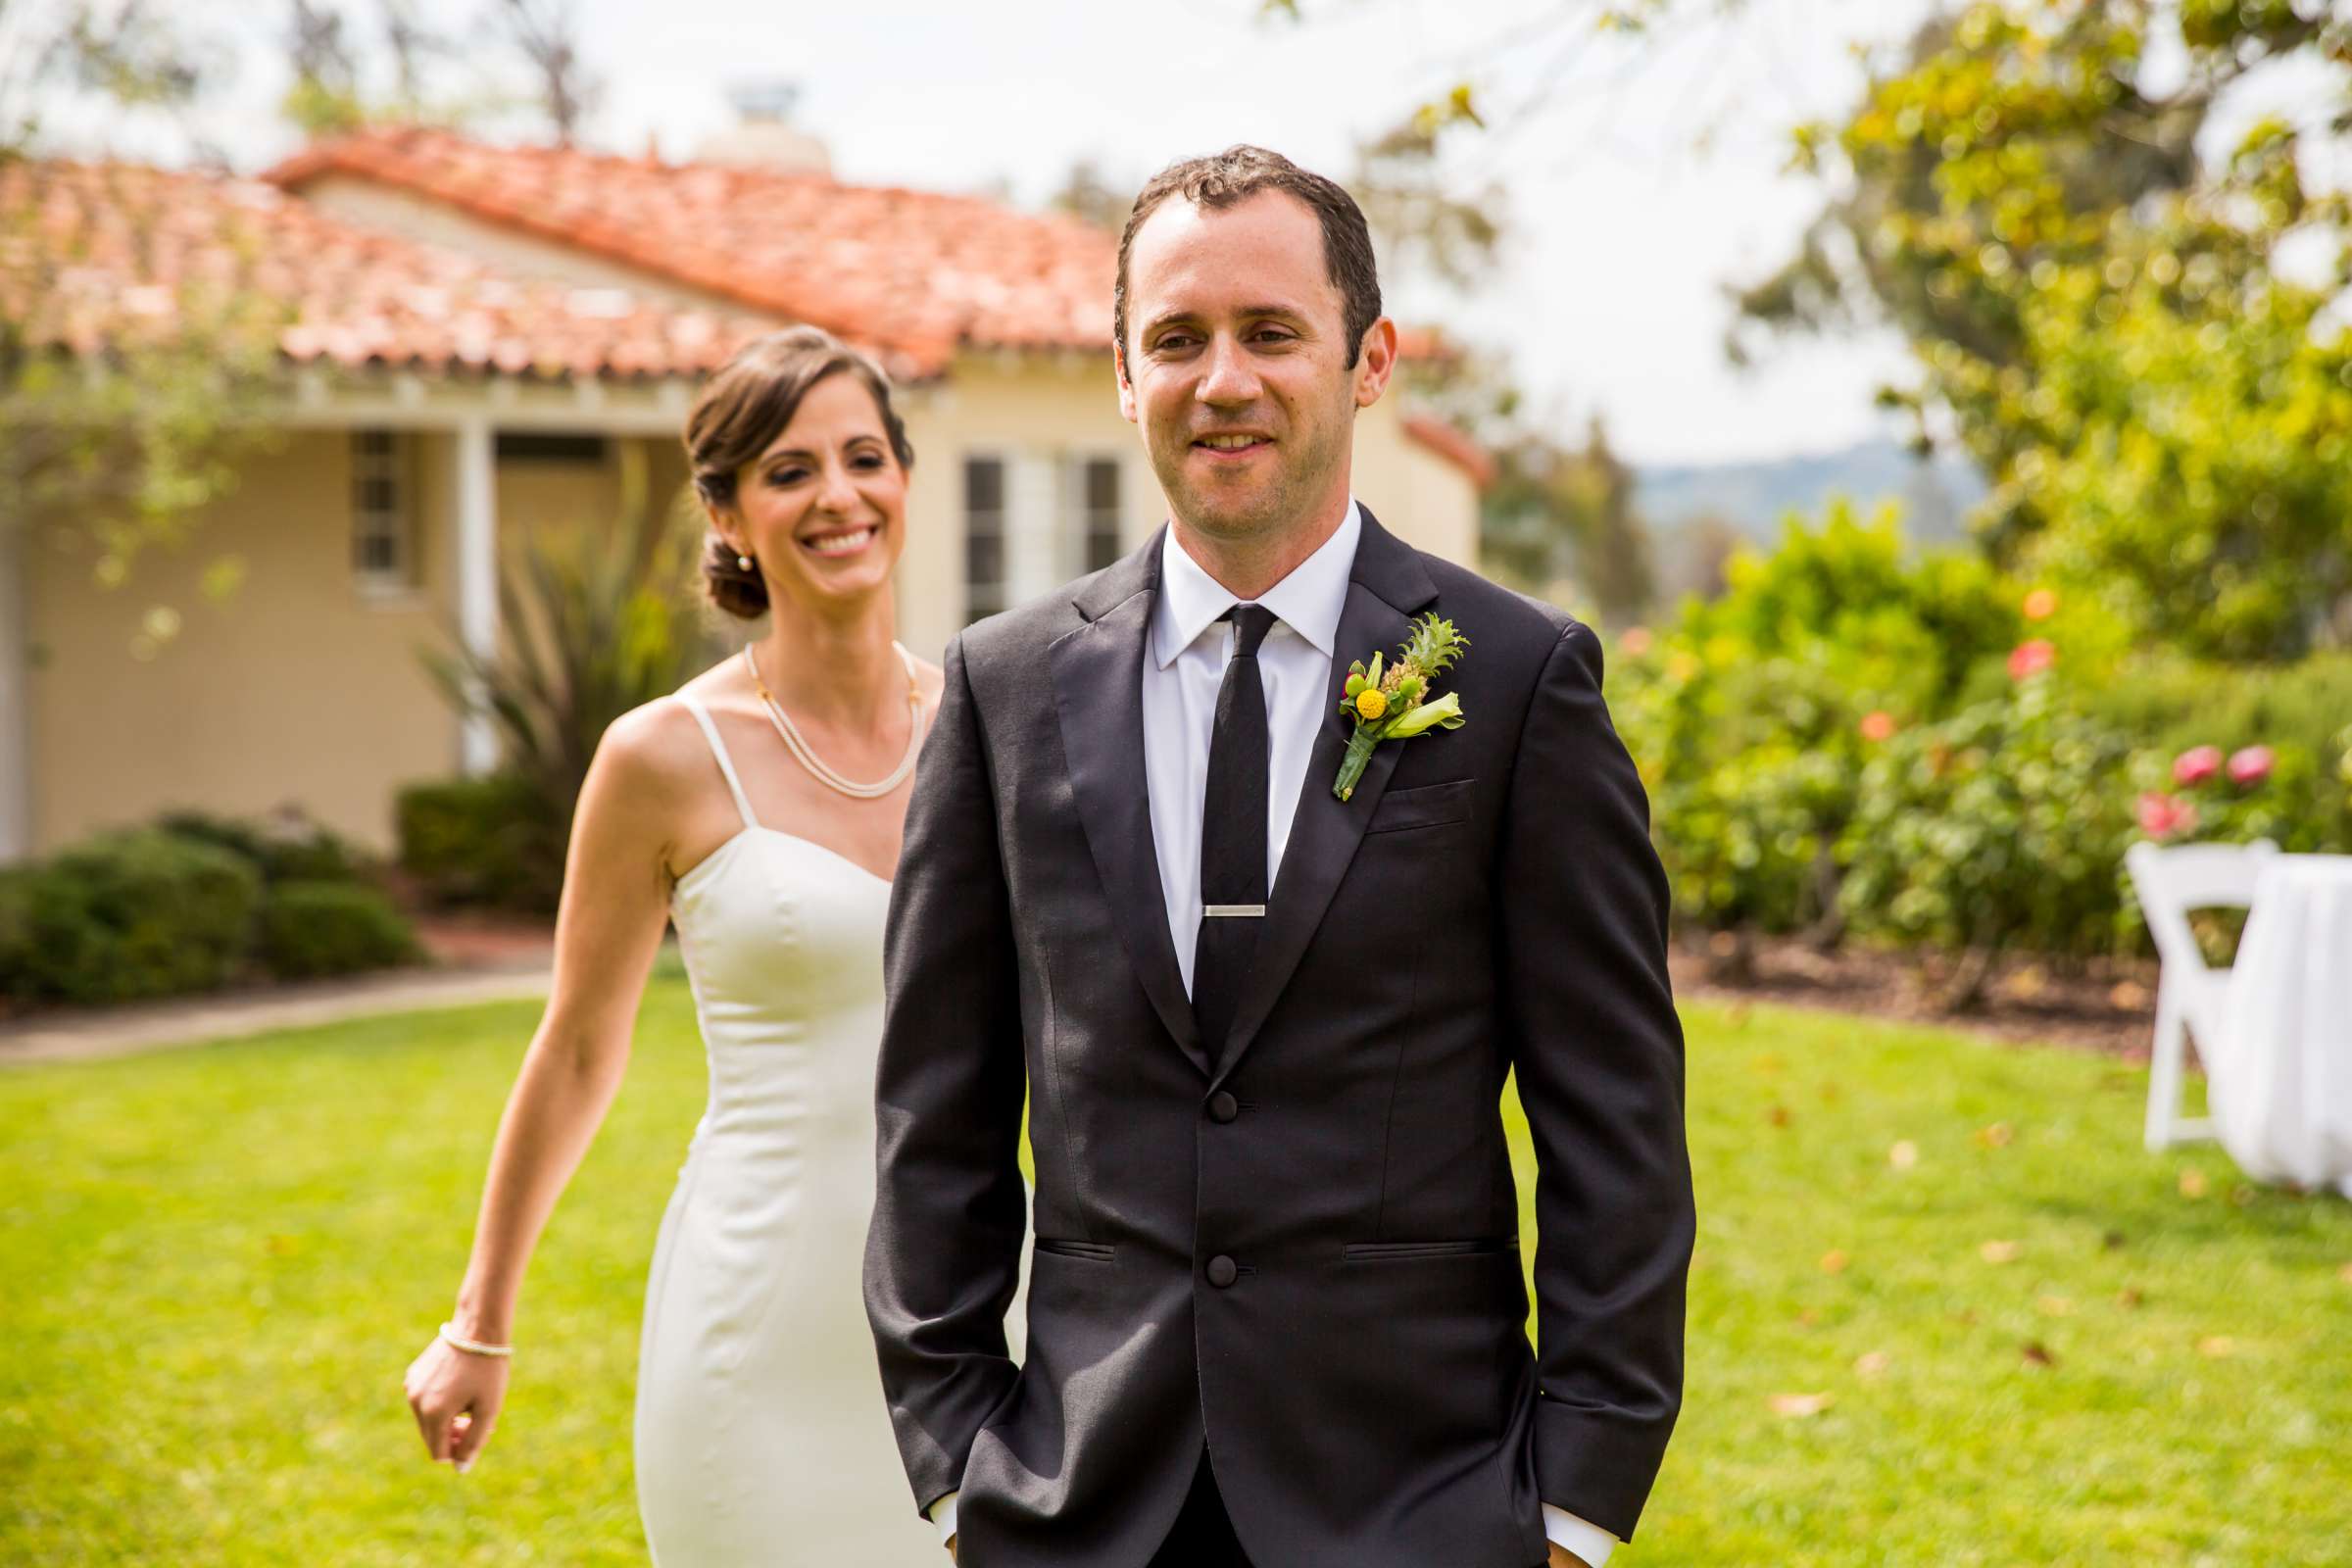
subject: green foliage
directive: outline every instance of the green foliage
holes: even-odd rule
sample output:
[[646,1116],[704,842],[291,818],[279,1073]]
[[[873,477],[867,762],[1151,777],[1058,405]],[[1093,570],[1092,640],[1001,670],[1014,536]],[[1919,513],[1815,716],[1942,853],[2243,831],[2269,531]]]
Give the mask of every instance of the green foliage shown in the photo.
[[2131,738],[2070,709],[2057,677],[2044,673],[2022,682],[2013,698],[1977,704],[1939,722],[1897,733],[1865,767],[1860,808],[1847,826],[1839,852],[1847,869],[1839,900],[1855,933],[1969,950],[1983,957],[2013,947],[2076,956],[2114,948],[2126,908],[2119,881],[2125,850],[2135,835],[2129,794],[2118,787],[2132,752]]
[[2020,636],[2019,591],[1974,557],[1937,553],[1907,561],[1898,523],[1890,509],[1865,524],[1840,503],[1815,531],[1792,516],[1776,551],[1734,556],[1726,593],[1714,602],[1687,601],[1674,627],[1623,643],[1611,664],[1611,710],[1650,792],[1654,829],[1672,885],[1678,920],[1711,929],[1831,930],[1838,913],[1837,848],[1858,806],[1862,767],[1883,736],[1947,715],[1988,662],[1995,668]]
[[[0,156],[0,232],[32,236],[31,242],[0,249],[0,488],[44,545],[84,561],[97,584],[120,588],[145,549],[185,544],[202,510],[234,490],[239,460],[275,439],[260,412],[278,375],[277,337],[291,307],[241,275],[257,251],[252,236],[233,224],[218,235],[220,255],[233,260],[229,273],[140,284],[156,296],[136,313],[137,326],[120,310],[103,354],[88,352],[91,276],[109,277],[109,289],[139,280],[122,276],[111,247],[126,246],[135,254],[163,244],[175,216],[148,172],[121,167],[80,170]],[[177,634],[178,611],[159,605],[147,616],[136,647],[149,656]]]
[[1582,448],[1571,448],[1516,419],[1516,394],[1497,399],[1494,413],[1495,476],[1481,501],[1481,561],[1504,579],[1536,594],[1566,593],[1578,610],[1615,625],[1637,620],[1650,610],[1658,594],[1651,535],[1635,503],[1636,480],[1632,469],[1613,452],[1602,420],[1592,420]]
[[251,862],[267,882],[307,881],[355,882],[369,876],[373,868],[368,857],[347,839],[298,813],[275,815],[266,819],[239,818],[193,810],[168,811],[154,824],[164,832],[227,849]]
[[535,791],[537,814],[563,844],[587,771],[604,730],[620,714],[675,691],[706,652],[700,607],[688,588],[700,530],[648,502],[644,454],[633,444],[623,444],[621,516],[609,527],[587,524],[534,534],[499,575],[503,634],[498,652],[485,658],[453,634],[449,652],[427,651],[421,656],[438,688],[461,714],[488,717],[500,736],[508,771]]
[[260,909],[257,954],[264,966],[276,977],[294,979],[341,975],[416,962],[423,956],[409,924],[379,890],[347,882],[288,880],[270,887]]
[[506,773],[415,784],[398,791],[395,806],[400,866],[434,903],[487,905],[528,912],[553,912],[560,897],[565,834],[547,812],[540,786],[516,773]]
[[19,1000],[93,1004],[121,1002],[214,989],[229,980],[246,954],[261,890],[261,876],[245,858],[232,851],[152,829],[140,829],[88,839],[39,864],[11,874],[0,907],[0,953],[11,959],[3,989]]
[[[2341,853],[2352,849],[2352,655],[2323,655],[2287,667],[2212,665],[2174,657],[2149,658],[2134,668],[2131,679],[2083,691],[2078,698],[2086,710],[2140,741],[2131,773],[2134,790],[2174,796],[2194,809],[2195,821],[2178,836],[2184,840],[2241,843],[2267,837],[2293,853]],[[2273,753],[2269,774],[2251,785],[2231,780],[2225,767],[2200,784],[2183,787],[2175,776],[2176,763],[2194,749],[2209,748],[2225,760],[2259,746]]]
[[[1922,377],[1887,400],[1921,413],[1942,409],[1995,485],[1979,524],[2001,561],[2104,599],[2144,633],[2214,659],[2282,661],[2352,637],[2352,356],[2320,312],[2346,280],[2342,233],[2352,201],[2304,183],[2304,131],[2277,120],[2259,123],[2223,157],[2201,158],[2197,139],[2217,99],[2255,71],[2292,65],[2352,110],[2352,21],[2340,9],[2270,1],[2163,7],[2150,0],[1983,0],[1927,25],[1842,126],[1801,129],[1797,162],[1814,169],[1838,159],[1847,183],[1791,264],[1744,297],[1747,318],[1768,327],[1838,327],[1880,316],[1912,339]],[[2315,285],[2275,265],[2283,248],[2308,237],[2333,251],[2330,276]],[[2142,91],[2146,61],[2178,51],[2184,80],[2160,98]]]

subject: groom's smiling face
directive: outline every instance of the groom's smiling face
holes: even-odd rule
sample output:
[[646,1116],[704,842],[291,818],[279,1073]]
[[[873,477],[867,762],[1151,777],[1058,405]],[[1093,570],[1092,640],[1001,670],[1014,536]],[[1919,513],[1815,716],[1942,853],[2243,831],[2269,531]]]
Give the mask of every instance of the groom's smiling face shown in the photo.
[[1353,416],[1380,396],[1393,359],[1394,328],[1383,318],[1358,346],[1347,342],[1344,295],[1330,276],[1320,222],[1306,204],[1280,190],[1264,190],[1219,210],[1173,196],[1150,214],[1134,236],[1128,273],[1128,340],[1121,346],[1121,413],[1139,426],[1164,493],[1180,524],[1220,542],[1262,545],[1283,532],[1335,522],[1348,490]]

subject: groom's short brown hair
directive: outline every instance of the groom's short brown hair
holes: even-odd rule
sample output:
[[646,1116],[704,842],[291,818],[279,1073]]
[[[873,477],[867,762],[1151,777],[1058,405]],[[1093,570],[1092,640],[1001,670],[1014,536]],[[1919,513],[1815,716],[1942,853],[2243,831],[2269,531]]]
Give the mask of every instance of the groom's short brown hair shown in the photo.
[[1137,231],[1150,215],[1170,196],[1179,194],[1195,204],[1216,210],[1233,206],[1264,190],[1279,190],[1304,203],[1316,215],[1321,227],[1328,277],[1342,294],[1348,368],[1353,368],[1364,333],[1383,312],[1372,242],[1362,211],[1342,185],[1300,168],[1278,153],[1254,145],[1237,144],[1215,155],[1180,161],[1157,172],[1138,193],[1121,235],[1114,287],[1114,330],[1122,366],[1126,348],[1129,259]]

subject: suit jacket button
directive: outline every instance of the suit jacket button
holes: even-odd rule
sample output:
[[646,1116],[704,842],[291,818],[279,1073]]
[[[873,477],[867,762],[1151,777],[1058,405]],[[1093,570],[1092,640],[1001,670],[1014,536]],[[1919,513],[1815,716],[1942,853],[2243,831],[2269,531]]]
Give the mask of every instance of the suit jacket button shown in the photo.
[[1210,1259],[1206,1270],[1207,1278],[1212,1285],[1221,1289],[1232,1286],[1238,1278],[1239,1268],[1232,1257],[1221,1254]]
[[1238,1117],[1240,1107],[1236,1099],[1230,1092],[1220,1090],[1211,1097],[1208,1103],[1208,1112],[1212,1120],[1221,1124],[1230,1123]]

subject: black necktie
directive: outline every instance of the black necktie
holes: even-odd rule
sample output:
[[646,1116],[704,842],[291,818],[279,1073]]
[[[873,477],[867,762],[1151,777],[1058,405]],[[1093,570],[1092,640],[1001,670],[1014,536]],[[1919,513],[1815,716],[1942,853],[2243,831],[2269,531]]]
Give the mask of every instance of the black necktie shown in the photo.
[[1277,617],[1262,606],[1236,606],[1223,616],[1237,625],[1235,647],[1220,686],[1207,763],[1200,847],[1200,885],[1203,914],[1196,944],[1192,998],[1205,1052],[1212,1063],[1219,1063],[1256,950],[1267,899],[1267,830],[1270,746],[1266,706],[1257,658],[1259,647]]

